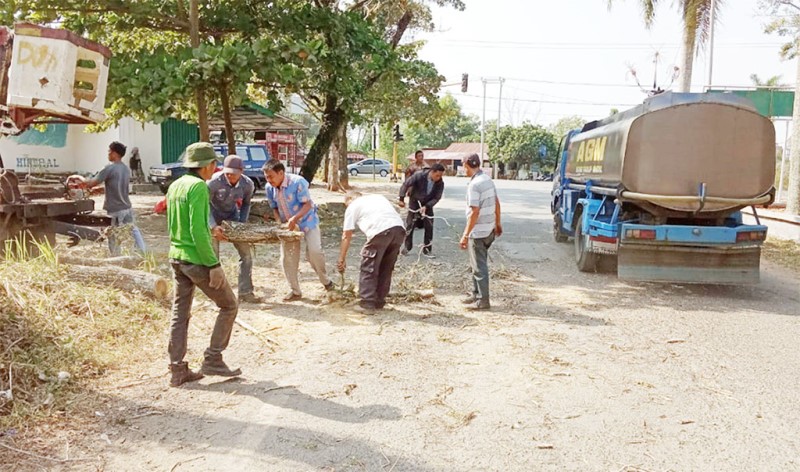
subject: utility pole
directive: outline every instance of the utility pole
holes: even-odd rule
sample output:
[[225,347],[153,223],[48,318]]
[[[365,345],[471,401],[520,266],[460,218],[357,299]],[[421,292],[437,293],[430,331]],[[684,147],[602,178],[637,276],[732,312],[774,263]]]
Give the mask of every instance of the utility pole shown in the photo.
[[499,131],[502,106],[502,90],[505,79],[501,77],[494,79],[481,78],[483,86],[483,105],[481,127],[480,160],[483,160],[485,145],[486,108],[486,88],[488,83],[496,83],[500,85],[500,92],[498,100],[498,111],[497,130]]
[[709,41],[708,70],[707,89],[710,89],[712,85],[713,71],[714,40],[715,28],[715,14],[716,0],[711,0],[710,9],[710,18]]
[[486,109],[486,93],[487,79],[481,78],[482,83],[483,87],[483,105],[482,109],[481,130],[480,151],[480,155],[479,157],[482,161],[484,153],[485,133]]
[[[201,86],[196,91],[196,96],[198,116],[198,124],[200,135],[200,141],[208,142],[210,138],[207,110],[207,106],[205,94],[205,88]],[[199,8],[198,0],[190,0],[190,13],[189,17],[190,25],[190,39],[192,48],[195,49],[200,46]],[[235,154],[235,150],[229,150],[228,154]]]

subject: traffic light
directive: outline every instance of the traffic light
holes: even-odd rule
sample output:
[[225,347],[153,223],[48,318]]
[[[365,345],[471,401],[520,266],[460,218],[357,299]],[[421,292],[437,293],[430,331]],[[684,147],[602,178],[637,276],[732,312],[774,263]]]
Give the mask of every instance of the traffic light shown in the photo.
[[399,142],[404,140],[404,136],[401,134],[400,130],[400,126],[399,124],[395,124],[393,128],[393,132],[394,140],[395,142]]
[[463,73],[462,75],[461,88],[462,93],[466,93],[468,89],[468,75],[467,73]]

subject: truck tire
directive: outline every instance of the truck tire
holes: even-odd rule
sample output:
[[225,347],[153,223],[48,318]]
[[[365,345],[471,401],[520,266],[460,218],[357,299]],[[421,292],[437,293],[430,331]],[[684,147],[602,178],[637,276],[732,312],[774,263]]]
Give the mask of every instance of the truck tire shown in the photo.
[[562,229],[563,227],[563,222],[560,213],[556,212],[554,215],[553,233],[555,241],[558,243],[563,243],[568,241],[568,235],[564,233]]
[[168,190],[169,186],[169,183],[160,183],[158,184],[160,191],[163,193],[161,194],[166,194]]
[[590,252],[588,248],[588,237],[582,233],[582,224],[579,216],[577,216],[578,220],[575,230],[575,235],[574,239],[576,264],[579,271],[584,272],[595,272],[597,263],[597,254]]

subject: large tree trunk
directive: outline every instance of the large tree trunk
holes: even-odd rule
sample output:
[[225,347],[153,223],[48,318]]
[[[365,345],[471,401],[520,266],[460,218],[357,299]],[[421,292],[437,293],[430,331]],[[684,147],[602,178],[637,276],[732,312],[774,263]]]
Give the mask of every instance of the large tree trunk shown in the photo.
[[[693,61],[695,53],[696,39],[696,30],[686,27],[686,20],[684,20],[683,44],[680,75],[678,88],[678,92],[690,92],[693,72]],[[683,15],[698,14],[695,12],[685,11]]]
[[[310,184],[313,180],[314,176],[330,147],[336,133],[346,121],[346,111],[339,107],[337,97],[328,94],[325,99],[325,111],[323,115],[323,121],[318,135],[309,151],[300,173]],[[409,9],[403,13],[391,35],[390,45],[393,50],[398,46],[413,18],[413,12]],[[366,83],[368,89],[380,80],[382,74],[380,73],[369,78]]]
[[348,148],[348,139],[347,134],[348,124],[346,121],[342,126],[340,132],[340,137],[342,144],[339,149],[339,184],[340,190],[350,190],[349,181],[349,174],[347,170],[348,160],[347,162]]
[[319,168],[323,158],[328,151],[335,136],[340,127],[345,120],[345,111],[338,107],[336,97],[330,95],[326,97],[326,104],[322,122],[319,133],[307,155],[302,167],[300,173],[310,184],[313,180],[316,172]]
[[346,175],[347,137],[347,122],[342,124],[329,154],[330,167],[328,171],[328,190],[333,191],[342,191],[348,188]]
[[219,88],[220,97],[222,108],[225,127],[226,140],[227,140],[228,155],[236,155],[236,140],[232,123],[231,110],[229,98],[229,89],[227,84],[222,84]]
[[[207,106],[204,87],[199,87],[195,93],[197,103],[198,113],[198,124],[201,141],[208,142],[210,138],[207,110]],[[198,0],[190,0],[190,39],[192,48],[198,48],[200,45],[199,28],[199,9]]]
[[166,279],[151,273],[110,266],[93,267],[82,265],[67,265],[70,279],[78,280],[103,286],[111,286],[126,291],[137,290],[146,295],[156,299],[164,299],[168,296],[169,285]]
[[63,264],[73,264],[91,266],[110,266],[121,267],[127,269],[136,269],[143,260],[137,256],[121,256],[106,258],[89,258],[66,254],[58,254],[57,257],[58,263]]
[[329,152],[325,154],[323,165],[323,182],[328,184],[329,180],[329,175],[330,169],[331,157],[334,152],[334,149],[336,145],[336,137],[335,137],[331,144],[331,147],[329,148]]
[[798,74],[794,100],[794,104],[790,161],[789,181],[787,201],[787,213],[794,215],[800,215],[800,55],[797,59],[797,68]]

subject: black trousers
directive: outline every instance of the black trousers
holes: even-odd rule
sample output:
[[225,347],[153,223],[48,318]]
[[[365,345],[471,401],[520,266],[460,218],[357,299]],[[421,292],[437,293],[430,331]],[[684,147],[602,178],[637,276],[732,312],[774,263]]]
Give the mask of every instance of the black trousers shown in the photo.
[[427,208],[425,217],[419,212],[420,206],[413,203],[409,205],[409,210],[406,217],[406,230],[405,247],[407,251],[411,252],[413,245],[413,234],[416,228],[422,227],[424,232],[423,240],[424,244],[423,252],[427,254],[431,252],[432,248],[433,228],[433,208]]
[[390,290],[392,276],[405,232],[401,226],[396,226],[385,231],[368,240],[361,250],[361,260],[359,287],[360,305],[367,308],[382,308],[386,302],[386,297]]

